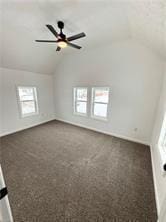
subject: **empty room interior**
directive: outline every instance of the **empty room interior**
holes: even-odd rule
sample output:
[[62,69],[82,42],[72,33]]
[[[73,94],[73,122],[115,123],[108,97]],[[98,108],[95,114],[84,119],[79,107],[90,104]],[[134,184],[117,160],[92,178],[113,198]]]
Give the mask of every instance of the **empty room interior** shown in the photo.
[[166,222],[166,0],[160,0],[4,0],[0,0],[0,7],[0,222]]

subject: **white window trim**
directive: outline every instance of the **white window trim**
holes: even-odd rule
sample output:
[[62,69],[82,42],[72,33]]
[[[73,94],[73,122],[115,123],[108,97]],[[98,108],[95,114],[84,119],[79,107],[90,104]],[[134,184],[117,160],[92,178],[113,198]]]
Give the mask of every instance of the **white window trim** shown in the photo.
[[[88,96],[89,98],[88,94],[88,90],[89,92],[88,87],[84,86],[86,87],[82,86],[76,86],[74,87],[73,88],[73,114],[77,116],[87,117],[88,115]],[[77,98],[77,95],[75,94],[77,91],[77,89],[87,89],[87,100],[85,101],[75,99]],[[76,111],[76,103],[79,102],[85,102],[86,104],[86,113],[80,113]]]
[[[16,92],[18,105],[19,113],[20,118],[24,118],[34,116],[39,115],[39,111],[38,98],[37,88],[36,86],[18,85],[16,87]],[[34,101],[35,103],[35,108],[36,112],[32,113],[24,114],[22,114],[21,103],[19,93],[19,88],[33,88],[33,91],[35,99],[33,100],[27,100],[30,101]],[[25,101],[26,103],[26,100]]]
[[162,175],[165,176],[166,176],[166,172],[163,168],[166,163],[166,150],[162,145],[164,139],[166,139],[166,134],[165,136],[166,132],[166,114],[165,112],[165,116],[164,116],[162,125],[159,137],[158,143],[157,145],[159,150],[161,162]]
[[[98,120],[105,121],[107,122],[109,118],[109,111],[108,107],[109,109],[110,95],[110,87],[106,86],[94,86],[96,87],[92,87],[91,90],[91,118],[94,119]],[[108,101],[107,103],[99,102],[95,102],[94,99],[94,95],[95,89],[107,89],[108,91]],[[103,117],[95,116],[94,113],[94,105],[95,103],[102,104],[107,104],[107,117]]]

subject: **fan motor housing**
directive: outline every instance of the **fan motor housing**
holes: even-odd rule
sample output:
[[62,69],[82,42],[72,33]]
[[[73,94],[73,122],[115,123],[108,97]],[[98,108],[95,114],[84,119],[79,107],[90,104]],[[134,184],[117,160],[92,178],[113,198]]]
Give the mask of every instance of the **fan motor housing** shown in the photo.
[[59,35],[62,40],[66,40],[66,35],[61,32]]
[[59,28],[62,29],[64,28],[64,23],[62,21],[58,21],[58,23],[57,23]]

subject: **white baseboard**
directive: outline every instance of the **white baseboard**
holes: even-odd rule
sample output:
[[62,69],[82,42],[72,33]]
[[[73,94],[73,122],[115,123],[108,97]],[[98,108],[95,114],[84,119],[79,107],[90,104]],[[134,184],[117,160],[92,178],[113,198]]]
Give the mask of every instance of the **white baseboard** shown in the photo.
[[98,132],[108,135],[116,137],[127,140],[133,142],[139,143],[145,145],[150,146],[150,144],[146,142],[133,138],[117,134],[111,133],[107,131],[97,129],[93,127],[89,127],[85,125],[77,123],[70,121],[55,117],[55,120],[57,120],[70,124],[84,128]]
[[1,137],[14,133],[30,128],[34,127],[35,126],[40,125],[47,122],[54,120],[57,120],[70,124],[84,128],[98,132],[108,135],[116,137],[130,141],[150,146],[150,144],[146,142],[133,138],[117,134],[111,133],[107,131],[97,129],[93,127],[89,127],[85,125],[77,123],[63,119],[55,117],[56,118],[52,118],[45,120],[41,121],[37,123],[29,125],[30,126],[23,127],[13,130],[1,133],[0,136]]
[[161,210],[159,199],[157,186],[156,175],[155,167],[154,163],[153,152],[153,148],[151,144],[150,146],[151,157],[152,167],[153,179],[154,183],[155,195],[156,204],[157,210],[158,215],[160,215],[160,208]]
[[0,137],[6,136],[20,131],[34,127],[48,122],[56,119],[52,118],[49,118],[51,119],[44,120],[34,124],[28,125],[30,126],[23,127],[13,130],[4,132],[0,134]]

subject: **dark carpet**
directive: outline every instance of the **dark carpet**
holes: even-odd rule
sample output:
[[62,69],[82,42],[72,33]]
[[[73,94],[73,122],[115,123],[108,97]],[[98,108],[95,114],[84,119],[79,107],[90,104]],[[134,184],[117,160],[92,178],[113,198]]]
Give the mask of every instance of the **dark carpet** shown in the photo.
[[9,192],[9,198],[15,222],[156,222],[157,220],[151,164],[150,151],[149,147],[92,131],[57,121],[51,121],[51,122],[1,138],[2,152],[2,166]]

